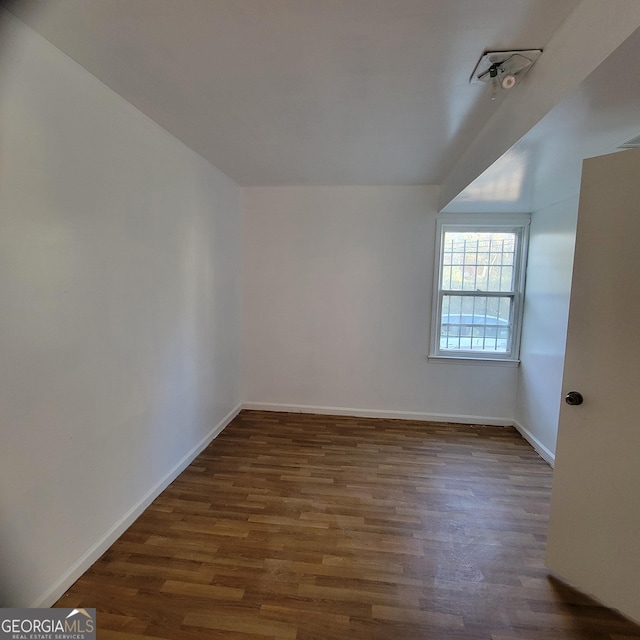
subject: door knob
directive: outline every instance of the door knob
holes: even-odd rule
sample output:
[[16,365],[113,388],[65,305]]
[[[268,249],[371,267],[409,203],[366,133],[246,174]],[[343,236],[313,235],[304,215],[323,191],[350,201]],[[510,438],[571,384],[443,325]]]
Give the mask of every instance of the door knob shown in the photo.
[[565,397],[565,401],[568,405],[575,406],[579,405],[583,403],[583,396],[579,392],[575,391],[569,391]]

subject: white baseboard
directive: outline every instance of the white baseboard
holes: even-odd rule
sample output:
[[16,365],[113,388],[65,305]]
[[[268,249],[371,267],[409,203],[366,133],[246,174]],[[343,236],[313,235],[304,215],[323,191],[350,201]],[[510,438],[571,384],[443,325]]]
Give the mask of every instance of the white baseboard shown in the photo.
[[245,402],[242,409],[297,413],[308,413],[330,415],[412,420],[466,424],[475,424],[495,426],[513,426],[513,421],[508,419],[494,417],[482,416],[447,414],[403,411],[321,406],[285,404],[258,402]]
[[404,419],[437,422],[446,422],[460,424],[474,424],[496,426],[513,426],[548,464],[553,467],[555,462],[555,455],[541,441],[522,425],[516,421],[507,419],[485,416],[398,411],[337,407],[257,402],[244,402],[242,408],[248,410],[256,410],[280,412],[301,413],[363,417],[397,419]]
[[57,601],[79,577],[88,570],[111,545],[119,538],[156,498],[210,443],[238,414],[242,408],[242,404],[238,404],[199,442],[179,461],[172,467],[158,483],[153,487],[134,505],[60,577],[57,581],[42,594],[30,607],[36,608],[43,607],[49,607]]
[[535,436],[525,427],[517,421],[514,421],[513,425],[523,437],[526,441],[527,440],[540,456],[552,467],[554,467],[555,461],[555,454],[550,450]]

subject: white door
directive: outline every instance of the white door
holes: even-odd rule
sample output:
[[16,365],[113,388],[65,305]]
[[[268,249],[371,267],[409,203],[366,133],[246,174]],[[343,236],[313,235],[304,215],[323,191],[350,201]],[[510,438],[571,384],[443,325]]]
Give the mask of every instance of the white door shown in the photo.
[[551,518],[547,551],[547,566],[576,587],[636,620],[640,620],[640,149],[585,160],[583,170],[563,387],[563,395],[575,390],[583,396],[583,404],[570,406],[564,402],[561,411],[553,486]]

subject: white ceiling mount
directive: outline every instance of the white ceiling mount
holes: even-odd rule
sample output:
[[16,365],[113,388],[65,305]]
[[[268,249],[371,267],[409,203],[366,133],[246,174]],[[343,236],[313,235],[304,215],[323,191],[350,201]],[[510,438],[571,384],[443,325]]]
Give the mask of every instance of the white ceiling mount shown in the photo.
[[496,97],[497,93],[500,88],[507,90],[512,89],[530,69],[541,54],[542,49],[530,49],[528,50],[494,51],[488,51],[484,53],[478,62],[470,78],[470,83],[478,83],[483,82],[490,85],[492,100]]

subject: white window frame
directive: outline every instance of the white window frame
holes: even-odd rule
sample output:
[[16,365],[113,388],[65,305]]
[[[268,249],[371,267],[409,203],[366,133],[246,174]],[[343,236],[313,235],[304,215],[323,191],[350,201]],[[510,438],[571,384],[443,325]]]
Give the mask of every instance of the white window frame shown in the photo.
[[[529,214],[478,214],[465,215],[443,214],[437,218],[434,279],[429,360],[438,361],[477,361],[518,364],[519,358],[522,324],[530,218]],[[487,296],[487,292],[459,291],[449,292],[440,288],[443,263],[443,240],[445,231],[453,229],[460,231],[484,232],[488,231],[503,232],[516,232],[518,239],[514,264],[515,268],[513,292],[509,294],[513,300],[513,322],[510,349],[505,353],[496,353],[467,350],[441,350],[440,345],[442,302],[444,295],[458,294]]]

